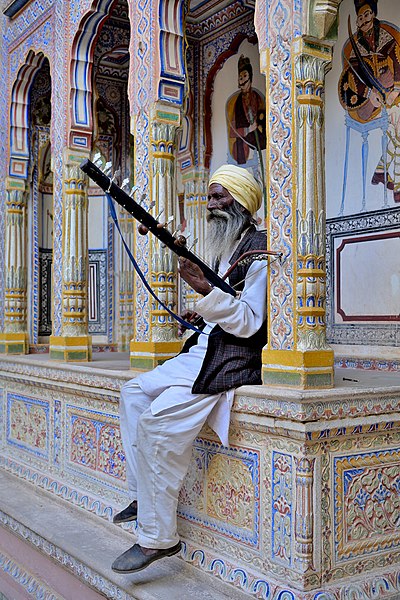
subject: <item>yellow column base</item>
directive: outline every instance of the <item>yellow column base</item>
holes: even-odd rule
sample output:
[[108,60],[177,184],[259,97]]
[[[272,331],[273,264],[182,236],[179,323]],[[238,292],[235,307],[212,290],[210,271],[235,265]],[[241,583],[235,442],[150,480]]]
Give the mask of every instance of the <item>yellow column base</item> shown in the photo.
[[161,364],[178,353],[179,353],[182,347],[182,341],[160,342],[142,342],[130,341],[130,364],[131,368],[136,368],[149,370]]
[[29,341],[27,333],[13,333],[0,333],[0,353],[5,354],[29,354]]
[[50,349],[49,354],[51,359],[60,360],[66,362],[89,362],[92,358],[92,340],[91,336],[75,336],[71,337],[61,336],[50,336]]
[[301,351],[276,350],[264,349],[262,354],[263,368],[263,381],[265,385],[292,387],[303,389],[311,389],[332,388],[334,384],[334,355],[332,350],[321,350],[301,352]]

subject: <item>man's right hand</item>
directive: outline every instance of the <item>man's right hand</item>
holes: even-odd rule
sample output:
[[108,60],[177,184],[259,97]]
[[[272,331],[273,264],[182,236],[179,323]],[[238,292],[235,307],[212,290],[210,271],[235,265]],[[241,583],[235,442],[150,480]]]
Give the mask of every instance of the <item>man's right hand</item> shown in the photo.
[[[200,316],[194,311],[192,311],[187,309],[180,314],[181,318],[190,323],[192,323]],[[185,332],[187,329],[187,327],[180,323],[178,323],[178,337],[182,337]]]

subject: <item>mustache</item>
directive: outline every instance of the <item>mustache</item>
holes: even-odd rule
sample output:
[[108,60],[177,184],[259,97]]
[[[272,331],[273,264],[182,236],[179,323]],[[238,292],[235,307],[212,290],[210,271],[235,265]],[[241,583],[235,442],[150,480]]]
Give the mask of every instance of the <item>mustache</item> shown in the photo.
[[228,212],[220,209],[212,209],[214,210],[209,210],[206,215],[206,219],[208,223],[209,222],[216,219],[221,219],[228,220],[231,216],[232,215]]

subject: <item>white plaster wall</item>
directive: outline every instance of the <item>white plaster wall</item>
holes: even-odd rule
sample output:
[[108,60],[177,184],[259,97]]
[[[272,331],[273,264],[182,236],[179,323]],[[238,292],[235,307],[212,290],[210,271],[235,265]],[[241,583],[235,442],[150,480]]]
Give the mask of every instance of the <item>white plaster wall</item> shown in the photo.
[[90,250],[99,249],[103,249],[107,247],[107,208],[105,196],[90,196],[88,204],[88,246]]
[[[400,309],[400,274],[399,267],[400,245],[400,237],[381,239],[370,239],[370,236],[365,236],[356,243],[349,243],[344,246],[340,254],[341,276],[342,291],[340,295],[341,308],[348,317],[356,315],[363,316],[367,322],[370,315],[381,316],[398,316]],[[342,318],[338,313],[336,321],[341,322]],[[335,246],[339,245],[338,239]]]
[[[339,29],[338,40],[334,48],[333,66],[326,79],[326,162],[327,218],[338,216],[342,197],[343,173],[343,168],[345,156],[345,138],[346,130],[344,122],[345,112],[339,103],[337,87],[342,68],[342,49],[348,38],[347,25],[348,14],[351,18],[352,32],[356,30],[356,18],[354,0],[343,0],[340,6],[339,15]],[[347,182],[347,191],[345,201],[344,214],[352,214],[361,212],[362,202],[361,137],[359,133],[352,131],[351,135],[349,157],[349,166]],[[382,209],[383,204],[383,184],[373,185],[370,182],[376,166],[381,156],[381,144],[382,134],[380,130],[369,132],[369,154],[367,167],[366,206],[367,211]],[[400,5],[399,0],[378,0],[378,18],[400,27]],[[395,206],[392,192],[388,189],[388,207]]]

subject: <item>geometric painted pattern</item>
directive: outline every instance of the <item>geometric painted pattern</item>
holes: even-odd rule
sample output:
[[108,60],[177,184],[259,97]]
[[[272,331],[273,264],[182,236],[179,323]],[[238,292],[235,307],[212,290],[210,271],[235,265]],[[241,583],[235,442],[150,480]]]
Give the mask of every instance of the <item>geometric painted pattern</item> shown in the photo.
[[89,250],[89,286],[88,290],[89,334],[94,335],[107,333],[107,325],[106,321],[108,292],[107,279],[107,250]]
[[216,532],[237,542],[257,548],[259,544],[260,499],[259,452],[242,447],[238,448],[234,447],[226,448],[217,443],[199,437],[193,445],[192,462],[180,492],[178,514],[182,518],[202,527]]

